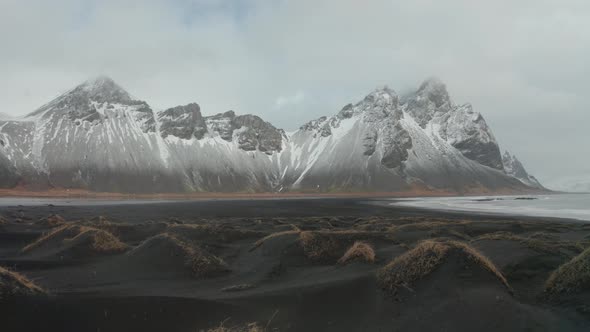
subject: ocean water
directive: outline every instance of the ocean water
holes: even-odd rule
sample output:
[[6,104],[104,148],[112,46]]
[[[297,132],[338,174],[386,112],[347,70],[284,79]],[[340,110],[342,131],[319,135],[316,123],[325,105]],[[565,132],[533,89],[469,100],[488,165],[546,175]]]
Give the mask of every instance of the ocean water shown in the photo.
[[590,194],[557,194],[553,195],[502,196],[455,197],[419,198],[397,199],[389,205],[453,211],[458,211],[488,213],[564,218],[575,219],[586,221],[590,221]]

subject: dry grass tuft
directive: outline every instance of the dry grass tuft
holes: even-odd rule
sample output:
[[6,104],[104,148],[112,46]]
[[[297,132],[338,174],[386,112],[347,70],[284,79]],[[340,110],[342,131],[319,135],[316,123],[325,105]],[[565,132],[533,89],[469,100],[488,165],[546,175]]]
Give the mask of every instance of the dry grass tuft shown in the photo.
[[425,277],[438,267],[446,256],[450,246],[434,241],[426,240],[419,243],[416,247],[396,258],[377,272],[377,278],[381,287],[387,291],[394,293],[401,287],[408,288],[412,283]]
[[[175,256],[183,257],[184,265],[191,273],[194,277],[201,278],[205,278],[215,276],[225,272],[229,271],[227,264],[220,258],[210,253],[204,249],[188,241],[181,239],[175,235],[168,233],[162,233],[148,239],[127,254],[131,256],[135,255],[156,244],[164,245],[165,248],[172,248]],[[147,252],[151,255],[153,252]]]
[[453,247],[462,250],[475,264],[484,268],[496,276],[504,285],[512,294],[512,289],[507,280],[504,276],[491,260],[481,253],[474,248],[463,242],[455,241],[449,241],[448,243]]
[[199,247],[194,246],[189,249],[186,264],[190,269],[194,276],[198,278],[205,278],[213,276],[229,271],[227,264],[220,258],[210,253]]
[[207,330],[207,332],[264,332],[266,329],[262,327],[256,323],[249,323],[243,326],[238,326],[228,327],[224,326],[224,322],[222,322],[218,327],[212,328]]
[[37,222],[37,224],[44,225],[52,227],[56,227],[57,226],[62,225],[67,222],[64,218],[59,215],[55,214],[52,214],[45,218],[41,219]]
[[259,237],[261,233],[256,231],[248,230],[239,228],[232,225],[220,224],[213,223],[211,224],[169,224],[166,231],[180,238],[191,240],[217,241],[227,243],[245,239]]
[[586,289],[590,289],[590,248],[584,251],[580,254],[569,261],[562,265],[556,270],[552,272],[545,284],[545,290],[548,294],[569,293],[580,291]]
[[408,288],[415,282],[425,277],[434,271],[446,258],[451,250],[460,250],[461,253],[467,256],[469,260],[494,274],[506,287],[512,294],[512,290],[504,276],[489,259],[472,247],[463,242],[455,241],[440,241],[426,240],[421,242],[413,249],[396,258],[391,262],[377,272],[377,278],[381,287],[387,291],[394,293],[401,287]]
[[[99,252],[104,253],[113,253],[125,251],[128,247],[128,245],[122,242],[116,237],[110,233],[103,230],[93,229],[89,229],[84,232],[93,234],[91,236],[93,240],[92,244],[92,248]],[[81,233],[79,236],[83,235],[85,233]],[[71,239],[72,241],[76,239]]]
[[371,263],[375,262],[375,256],[376,258],[375,252],[373,248],[370,244],[360,241],[356,241],[345,253],[338,261],[339,264],[345,264],[352,260],[360,259],[365,261]]
[[335,238],[330,234],[308,231],[303,231],[299,233],[299,240],[304,252],[305,256],[314,261],[326,261],[338,257],[338,251],[340,247]]
[[352,229],[344,230],[327,230],[305,231],[294,225],[290,224],[293,229],[270,234],[255,242],[250,251],[252,251],[259,247],[266,241],[273,238],[290,235],[299,235],[300,243],[306,252],[307,256],[313,259],[318,256],[322,256],[321,252],[326,250],[336,254],[332,251],[339,249],[339,242],[346,242],[351,243],[354,241],[359,241],[376,238],[387,239],[387,234],[381,232]]
[[301,233],[301,229],[296,229],[294,230],[289,230],[270,234],[255,242],[253,246],[250,250],[251,252],[259,247],[266,241],[273,238],[289,235],[296,235]]
[[22,275],[16,272],[0,267],[0,300],[1,300],[7,297],[13,296],[34,295],[43,294],[46,292],[34,283]]
[[98,225],[105,226],[110,226],[114,224],[111,220],[104,216],[99,216],[97,222]]
[[29,252],[35,249],[39,248],[52,241],[59,241],[63,244],[65,244],[86,238],[90,238],[90,249],[98,253],[114,253],[121,252],[127,249],[128,247],[125,243],[121,242],[117,237],[106,231],[90,227],[77,225],[63,225],[42,236],[22,249],[22,252]]
[[516,241],[520,241],[524,239],[525,238],[516,235],[512,233],[504,231],[497,231],[499,232],[487,233],[477,237],[475,240],[503,240]]

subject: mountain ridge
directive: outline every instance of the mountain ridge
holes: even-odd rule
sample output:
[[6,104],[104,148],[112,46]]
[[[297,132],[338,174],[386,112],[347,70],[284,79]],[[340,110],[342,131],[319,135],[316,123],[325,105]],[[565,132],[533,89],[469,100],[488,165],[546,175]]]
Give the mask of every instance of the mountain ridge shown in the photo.
[[377,88],[355,104],[349,103],[333,116],[324,116],[306,123],[293,133],[287,133],[253,114],[238,115],[231,111],[203,117],[198,103],[177,106],[156,112],[144,101],[136,100],[110,78],[101,76],[82,83],[19,120],[0,120],[0,170],[6,180],[0,186],[9,187],[16,182],[35,187],[78,188],[100,191],[143,192],[229,192],[236,191],[259,192],[308,191],[328,192],[343,191],[403,191],[418,187],[428,190],[448,190],[459,193],[471,190],[493,191],[504,190],[525,191],[544,187],[531,185],[529,177],[506,172],[499,146],[481,114],[475,112],[470,104],[454,105],[443,82],[434,78],[427,80],[413,93],[402,99],[389,87]]

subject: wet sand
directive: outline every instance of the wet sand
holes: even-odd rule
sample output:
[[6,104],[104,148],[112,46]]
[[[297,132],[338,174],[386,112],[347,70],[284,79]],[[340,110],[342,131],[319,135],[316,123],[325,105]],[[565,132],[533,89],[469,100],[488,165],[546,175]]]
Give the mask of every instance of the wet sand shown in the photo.
[[[587,331],[590,327],[590,293],[587,288],[571,293],[549,294],[545,285],[551,273],[590,247],[590,225],[569,220],[430,211],[380,205],[380,198],[213,199],[193,201],[92,202],[44,201],[35,206],[0,205],[0,265],[20,273],[48,292],[42,295],[3,297],[0,302],[3,330],[10,331],[203,331],[222,325],[229,327],[255,322],[269,331],[498,331]],[[463,243],[486,257],[506,280],[509,287],[499,281],[497,275],[452,250],[439,266],[427,275],[391,290],[379,277],[385,265],[410,252],[428,239],[443,243]],[[374,249],[374,260],[355,259],[342,263],[343,255],[359,240]]]

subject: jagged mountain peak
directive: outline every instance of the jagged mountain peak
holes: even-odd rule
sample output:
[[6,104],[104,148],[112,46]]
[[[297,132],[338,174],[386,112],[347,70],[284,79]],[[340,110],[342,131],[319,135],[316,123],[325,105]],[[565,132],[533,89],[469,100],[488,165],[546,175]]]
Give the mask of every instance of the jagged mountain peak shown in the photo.
[[[511,172],[519,163],[510,153],[502,153],[483,117],[468,105],[454,105],[449,97],[446,86],[439,79],[428,79],[410,95],[401,99],[395,91],[386,86],[376,88],[355,104],[348,104],[331,116],[319,118],[306,124],[299,130],[288,134],[253,114],[238,115],[232,111],[204,116],[199,105],[194,103],[169,108],[156,113],[145,102],[133,100],[128,93],[109,77],[101,76],[86,81],[39,109],[39,115],[17,123],[11,122],[0,128],[0,166],[11,163],[20,174],[31,174],[56,186],[113,191],[264,191],[277,190],[352,191],[393,191],[420,188],[462,192],[481,188],[487,190],[524,190],[533,186],[541,187],[532,176],[519,177]],[[503,159],[512,166],[504,169]]]
[[157,115],[160,122],[160,132],[162,137],[165,138],[171,135],[184,139],[189,139],[194,136],[198,139],[200,139],[206,134],[207,130],[204,120],[200,111],[200,106],[196,103],[190,103],[186,105],[173,107],[157,113]]
[[361,102],[370,102],[383,101],[388,102],[395,101],[396,103],[399,98],[396,92],[392,89],[387,86],[378,87],[369,93]]
[[437,78],[429,78],[423,82],[417,90],[404,98],[404,106],[408,112],[417,122],[423,129],[434,117],[445,114],[453,110],[455,107],[451,100],[445,84]]
[[434,106],[438,108],[442,107],[446,104],[451,104],[451,100],[446,86],[440,79],[436,78],[429,78],[424,81],[420,86],[416,92],[417,98],[424,98],[434,103]]
[[513,157],[515,159],[517,158],[509,152],[510,151],[505,150],[502,157],[503,157],[503,160],[508,161],[512,161]]
[[70,92],[70,94],[78,94],[97,102],[113,102],[126,103],[133,100],[129,93],[120,86],[112,79],[106,76],[98,76],[88,80],[79,85]]
[[378,112],[377,113],[389,112],[395,110],[399,103],[399,97],[394,90],[386,86],[382,86],[375,89],[354,105],[350,103],[344,106],[339,113],[334,117],[338,118],[331,122],[334,126],[338,121],[337,119],[343,119],[350,118],[356,115]]
[[523,165],[515,155],[510,153],[509,151],[505,151],[502,157],[502,161],[505,173],[516,178],[525,184],[532,187],[542,189],[544,188],[535,177],[529,174],[526,170]]
[[524,178],[528,176],[522,164],[515,155],[511,154],[509,151],[505,150],[502,156],[502,161],[504,165],[504,169],[506,173],[514,176],[518,178]]
[[128,92],[116,83],[110,78],[106,76],[97,76],[97,77],[87,80],[65,93],[26,116],[27,117],[32,117],[44,114],[48,111],[53,110],[64,110],[68,113],[72,112],[85,114],[93,110],[92,103],[104,104],[141,105],[147,106],[144,102],[138,101],[133,99]]
[[439,107],[446,102],[450,101],[450,98],[447,89],[446,85],[438,78],[433,77],[425,80],[420,86],[416,93],[417,95],[425,97],[434,102],[438,108]]
[[81,84],[79,85],[89,86],[87,87],[96,86],[111,85],[116,85],[115,81],[110,77],[105,75],[97,75],[97,76],[89,78]]

